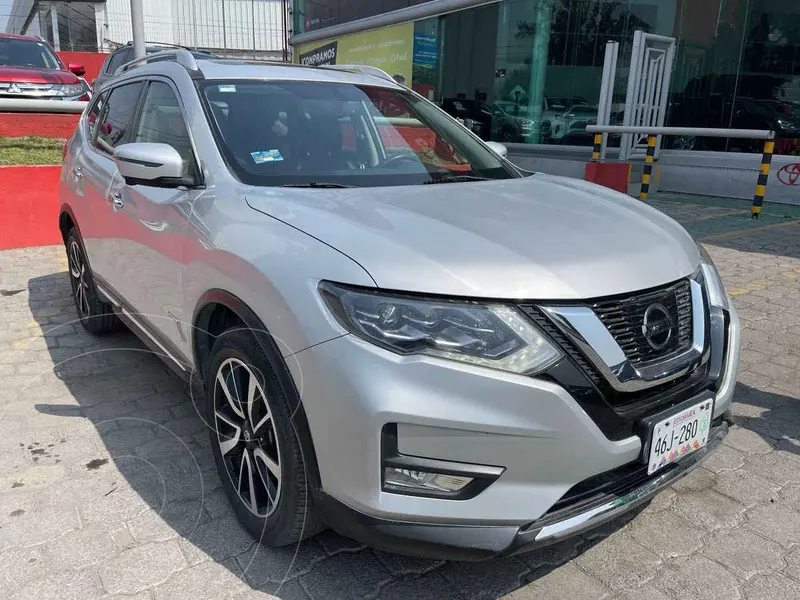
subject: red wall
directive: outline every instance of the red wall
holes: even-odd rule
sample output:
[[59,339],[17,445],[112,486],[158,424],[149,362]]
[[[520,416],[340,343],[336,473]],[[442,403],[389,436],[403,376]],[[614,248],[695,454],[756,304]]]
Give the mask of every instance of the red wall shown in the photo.
[[90,85],[99,73],[103,63],[108,55],[107,53],[83,52],[69,52],[63,51],[57,53],[66,66],[70,63],[82,64],[86,71],[84,77]]
[[14,248],[56,244],[62,243],[58,226],[59,203],[58,196],[58,184],[60,176],[60,166],[28,167],[0,167],[0,190],[13,190],[13,194],[0,194],[0,250]]

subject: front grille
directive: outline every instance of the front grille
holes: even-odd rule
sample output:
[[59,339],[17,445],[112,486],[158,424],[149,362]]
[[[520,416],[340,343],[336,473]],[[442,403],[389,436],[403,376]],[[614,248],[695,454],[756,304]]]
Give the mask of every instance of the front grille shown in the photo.
[[[661,359],[689,348],[692,342],[692,305],[690,285],[688,279],[664,288],[647,292],[596,302],[590,306],[612,335],[630,361],[635,364]],[[665,346],[657,349],[651,346],[645,338],[642,327],[645,319],[645,313],[654,303],[664,307],[670,316],[675,327],[675,331]]]

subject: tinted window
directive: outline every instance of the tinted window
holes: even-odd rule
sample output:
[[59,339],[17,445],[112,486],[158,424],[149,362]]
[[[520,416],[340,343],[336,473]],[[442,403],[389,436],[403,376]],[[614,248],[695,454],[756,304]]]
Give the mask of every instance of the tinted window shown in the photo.
[[62,69],[61,63],[46,43],[28,40],[12,39],[4,39],[0,38],[0,65],[23,66],[52,69]]
[[152,82],[149,87],[144,101],[138,126],[133,141],[137,142],[162,143],[170,145],[179,152],[184,161],[186,175],[194,176],[194,156],[190,139],[177,97],[170,86],[161,82]]
[[87,118],[88,129],[87,133],[89,141],[93,139],[97,124],[104,109],[106,93],[102,93],[96,98],[89,111]]
[[222,150],[230,166],[241,180],[254,185],[298,185],[323,182],[357,186],[413,185],[457,178],[462,181],[478,178],[510,178],[520,175],[429,102],[402,90],[334,83],[290,82],[216,82],[205,85],[204,92]]
[[111,90],[99,128],[96,143],[98,148],[109,153],[126,138],[133,120],[140,95],[144,84],[139,82],[118,87]]
[[106,72],[110,75],[113,75],[119,67],[128,62],[129,58],[130,51],[127,47],[117,52],[111,56],[106,64],[107,64]]

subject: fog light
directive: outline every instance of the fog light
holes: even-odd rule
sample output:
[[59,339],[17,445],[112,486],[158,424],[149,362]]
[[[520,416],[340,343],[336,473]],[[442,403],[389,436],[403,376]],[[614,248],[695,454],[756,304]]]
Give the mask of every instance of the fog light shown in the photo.
[[410,490],[431,491],[449,493],[456,493],[473,481],[473,477],[426,472],[390,467],[386,467],[384,474],[385,485],[397,488]]

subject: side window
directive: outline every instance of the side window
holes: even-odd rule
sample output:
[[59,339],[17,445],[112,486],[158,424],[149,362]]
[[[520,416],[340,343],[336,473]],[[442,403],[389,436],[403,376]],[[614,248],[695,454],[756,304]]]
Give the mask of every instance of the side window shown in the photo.
[[112,89],[109,93],[105,108],[100,118],[98,133],[95,144],[100,150],[111,154],[116,147],[126,138],[133,121],[138,103],[144,84],[137,82]]
[[110,57],[107,63],[107,67],[106,71],[109,75],[113,75],[119,67],[128,62],[130,53],[129,49],[125,48],[117,52]]
[[103,111],[105,104],[106,93],[101,93],[94,101],[88,113],[87,120],[87,139],[92,143],[94,139],[96,128],[97,130],[97,124]]
[[185,175],[193,178],[196,174],[194,154],[188,132],[177,97],[171,87],[165,83],[156,81],[149,85],[143,105],[137,129],[133,141],[138,142],[161,143],[169,145],[176,149],[183,159],[185,167]]

